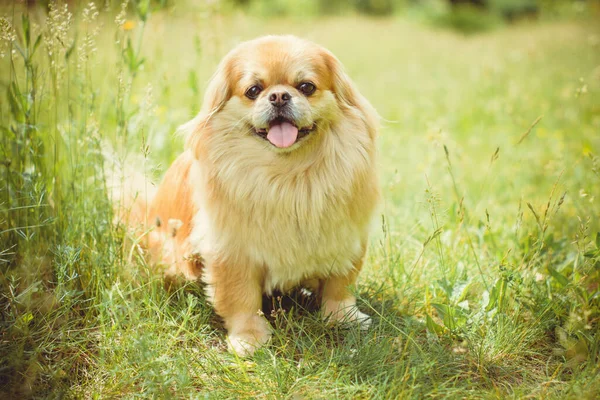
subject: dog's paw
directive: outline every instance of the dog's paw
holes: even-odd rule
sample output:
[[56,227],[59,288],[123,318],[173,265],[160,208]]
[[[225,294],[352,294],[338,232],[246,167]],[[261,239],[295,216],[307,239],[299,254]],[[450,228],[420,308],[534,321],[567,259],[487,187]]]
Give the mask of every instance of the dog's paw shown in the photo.
[[259,316],[254,316],[249,319],[246,325],[237,330],[230,332],[227,339],[228,345],[228,350],[240,357],[248,357],[253,355],[256,350],[268,342],[271,337],[271,330],[267,321],[263,318]]
[[357,310],[357,315],[356,322],[358,322],[360,327],[360,329],[365,331],[369,329],[372,323],[372,320],[368,315],[361,312]]
[[354,301],[344,300],[346,301],[327,301],[323,306],[323,317],[327,322],[328,324],[343,323],[358,323],[361,330],[368,330],[372,322],[370,317],[358,310]]

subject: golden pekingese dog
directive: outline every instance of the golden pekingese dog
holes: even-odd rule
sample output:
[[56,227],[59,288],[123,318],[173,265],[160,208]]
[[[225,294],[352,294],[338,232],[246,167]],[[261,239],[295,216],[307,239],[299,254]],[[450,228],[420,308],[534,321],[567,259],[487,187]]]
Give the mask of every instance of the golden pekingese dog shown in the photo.
[[305,286],[315,289],[320,298],[323,317],[330,322],[354,321],[367,328],[371,319],[357,309],[355,298],[349,290],[361,268],[367,245],[369,227],[379,196],[376,162],[377,113],[348,78],[337,58],[321,46],[293,36],[267,36],[240,44],[224,57],[208,86],[202,109],[197,117],[182,127],[187,136],[186,149],[170,167],[154,196],[145,203],[137,198],[129,223],[149,222],[153,227],[147,237],[148,250],[156,262],[166,265],[166,275],[182,274],[189,279],[201,279],[206,283],[208,297],[227,328],[229,349],[242,356],[251,354],[271,337],[270,325],[260,313],[263,294]]

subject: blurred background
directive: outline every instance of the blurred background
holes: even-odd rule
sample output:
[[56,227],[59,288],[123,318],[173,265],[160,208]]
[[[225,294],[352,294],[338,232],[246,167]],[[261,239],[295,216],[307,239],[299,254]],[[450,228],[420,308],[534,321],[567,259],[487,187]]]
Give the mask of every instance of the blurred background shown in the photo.
[[[267,392],[276,398],[522,397],[599,398],[600,342],[600,0],[224,0],[28,1],[0,2],[0,394],[3,398],[125,396],[255,398]],[[337,55],[358,87],[380,113],[379,162],[383,199],[373,230],[368,260],[357,288],[361,308],[376,320],[369,333],[349,332],[342,340],[324,328],[315,314],[290,319],[284,311],[271,318],[277,332],[270,346],[247,364],[229,357],[223,347],[224,330],[194,284],[170,292],[140,255],[137,242],[113,217],[105,176],[125,172],[125,160],[133,158],[155,184],[183,148],[183,140],[173,133],[199,111],[206,86],[220,59],[239,42],[266,34],[295,34],[320,43]],[[104,163],[107,144],[117,153],[116,163]]]
[[[212,12],[224,15],[235,13],[242,13],[258,17],[275,17],[294,16],[303,17],[361,15],[378,17],[403,16],[454,28],[463,32],[473,32],[482,31],[508,23],[514,23],[524,20],[543,20],[579,16],[589,16],[590,12],[598,12],[597,0],[345,0],[301,0],[297,1],[287,0],[150,0],[133,3],[142,5],[152,12],[161,11],[189,13],[198,12]],[[48,9],[51,1],[47,0],[28,0],[20,2],[31,8],[44,7]],[[112,0],[97,1],[99,7],[116,9],[120,6],[120,2]],[[63,2],[75,7],[82,2],[72,0]]]

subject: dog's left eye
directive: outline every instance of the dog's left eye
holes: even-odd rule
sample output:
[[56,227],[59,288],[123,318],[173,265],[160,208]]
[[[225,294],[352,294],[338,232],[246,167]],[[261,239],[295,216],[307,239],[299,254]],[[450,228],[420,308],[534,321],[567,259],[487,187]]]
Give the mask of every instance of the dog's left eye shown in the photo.
[[305,96],[309,96],[313,94],[315,92],[316,88],[316,87],[313,83],[309,82],[304,82],[297,86],[299,91],[303,93]]
[[251,87],[245,92],[245,96],[252,100],[256,99],[261,92],[262,91],[262,87],[261,87],[257,85]]

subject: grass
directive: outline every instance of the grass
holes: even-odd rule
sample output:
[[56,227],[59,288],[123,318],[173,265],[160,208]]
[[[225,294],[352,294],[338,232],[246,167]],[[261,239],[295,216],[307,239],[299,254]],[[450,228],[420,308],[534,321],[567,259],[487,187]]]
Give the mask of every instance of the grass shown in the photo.
[[[0,382],[3,398],[43,397],[108,398],[112,397],[205,398],[595,398],[599,397],[600,239],[600,37],[597,21],[586,20],[527,23],[468,38],[399,18],[373,19],[361,17],[260,19],[235,13],[223,17],[214,8],[192,13],[182,6],[149,15],[140,7],[121,14],[83,5],[72,10],[54,9],[49,19],[37,8],[26,13],[16,5],[3,9],[1,74],[0,207]],[[223,328],[196,283],[169,288],[129,246],[122,227],[113,225],[103,177],[102,144],[111,141],[120,154],[140,154],[156,180],[183,147],[172,132],[197,112],[205,84],[219,60],[237,41],[267,33],[294,33],[322,43],[339,56],[358,85],[382,115],[380,167],[384,198],[380,216],[374,224],[368,260],[356,289],[361,309],[375,319],[368,333],[356,329],[326,328],[306,297],[267,298],[267,314],[276,330],[271,344],[244,361],[226,352]]]

